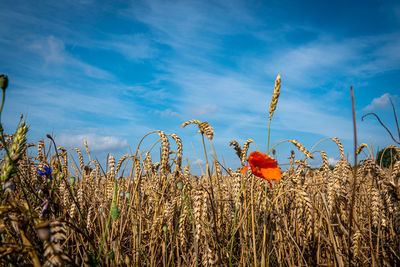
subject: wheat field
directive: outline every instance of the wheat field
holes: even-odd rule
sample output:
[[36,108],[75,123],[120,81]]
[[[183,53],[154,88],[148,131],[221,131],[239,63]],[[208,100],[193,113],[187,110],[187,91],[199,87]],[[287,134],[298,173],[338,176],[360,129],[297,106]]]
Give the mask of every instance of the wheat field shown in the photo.
[[[328,156],[324,151],[306,148],[295,140],[287,140],[295,149],[288,157],[289,163],[280,180],[271,186],[267,181],[251,174],[229,169],[218,161],[212,141],[214,134],[213,128],[206,122],[191,120],[182,125],[188,131],[198,130],[205,151],[206,167],[202,176],[192,175],[190,163],[182,158],[182,141],[176,134],[156,130],[144,136],[155,135],[160,139],[151,147],[139,147],[134,153],[116,159],[110,154],[104,167],[91,158],[90,149],[85,141],[85,152],[75,148],[67,149],[57,146],[51,135],[36,144],[27,142],[28,128],[23,120],[14,134],[6,135],[1,128],[3,157],[1,162],[2,184],[0,215],[0,262],[3,266],[239,266],[400,266],[400,216],[399,197],[400,160],[395,161],[387,169],[377,164],[367,145],[360,145],[357,154],[366,156],[353,167],[344,156],[344,150],[339,138],[329,138],[323,141],[337,144],[340,159],[332,169],[328,164]],[[236,141],[231,142],[232,152],[237,154],[243,169],[249,152],[256,149],[253,140],[249,139],[242,146]],[[323,166],[312,169],[307,161],[312,158],[322,157]],[[279,95],[276,83],[270,111],[270,123]],[[151,150],[161,150],[160,162],[152,162]],[[400,147],[390,146],[397,154],[400,159]]]

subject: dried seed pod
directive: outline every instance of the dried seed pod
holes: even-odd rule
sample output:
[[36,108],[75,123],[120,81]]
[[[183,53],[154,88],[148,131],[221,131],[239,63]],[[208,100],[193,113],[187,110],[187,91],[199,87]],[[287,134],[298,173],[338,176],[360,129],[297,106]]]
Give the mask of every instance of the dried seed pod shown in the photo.
[[4,91],[8,86],[8,76],[3,74],[1,74],[0,77],[0,88],[4,89],[2,90]]

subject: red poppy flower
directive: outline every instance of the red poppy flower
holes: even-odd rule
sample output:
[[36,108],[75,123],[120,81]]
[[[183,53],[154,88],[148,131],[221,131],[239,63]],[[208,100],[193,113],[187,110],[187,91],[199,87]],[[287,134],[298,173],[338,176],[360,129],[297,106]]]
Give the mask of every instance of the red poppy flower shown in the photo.
[[269,180],[274,180],[279,181],[281,178],[281,171],[278,165],[277,161],[276,161],[265,154],[257,151],[254,151],[250,153],[248,160],[249,165],[245,166],[241,171],[241,173],[245,173],[247,170],[250,165],[250,167],[253,175],[268,180],[268,181],[272,187],[272,185]]

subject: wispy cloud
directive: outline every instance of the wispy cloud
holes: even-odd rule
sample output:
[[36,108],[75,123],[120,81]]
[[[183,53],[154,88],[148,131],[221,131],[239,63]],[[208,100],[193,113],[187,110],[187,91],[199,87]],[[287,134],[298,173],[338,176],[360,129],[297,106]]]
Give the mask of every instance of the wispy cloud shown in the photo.
[[[368,77],[389,71],[397,70],[400,66],[400,34],[396,33],[392,34],[384,34],[380,35],[356,38],[351,40],[354,48],[353,54],[357,55],[357,61],[351,64],[348,70],[350,74],[364,77]],[[368,61],[364,59],[368,57]]]
[[380,96],[381,97],[374,98],[370,104],[364,108],[367,111],[371,111],[376,109],[387,108],[390,106],[390,99],[391,95],[388,93],[386,93]]
[[[179,53],[179,57],[166,58],[165,70],[169,75],[163,75],[161,79],[166,79],[180,88],[178,102],[175,107],[180,113],[200,117],[212,114],[212,120],[218,124],[223,122],[236,125],[228,127],[233,135],[245,128],[259,127],[259,121],[264,119],[264,109],[269,101],[268,86],[272,89],[273,82],[271,78],[276,76],[277,72],[281,72],[284,78],[282,91],[286,90],[294,95],[286,94],[280,104],[275,128],[311,133],[326,136],[337,136],[350,139],[352,126],[350,118],[346,112],[348,108],[336,108],[343,105],[343,91],[348,90],[351,81],[347,78],[349,72],[356,76],[364,78],[380,72],[389,70],[400,66],[396,58],[387,56],[395,53],[396,46],[391,44],[400,40],[398,35],[365,36],[346,38],[338,38],[315,27],[306,26],[302,28],[315,33],[314,37],[304,44],[294,45],[289,43],[263,51],[256,55],[242,53],[242,57],[237,58],[240,68],[235,70],[215,59],[218,54],[225,50],[221,40],[232,34],[247,34],[248,30],[242,27],[232,28],[229,23],[240,20],[230,17],[239,8],[244,15],[242,22],[254,29],[260,26],[259,19],[251,16],[252,12],[235,2],[228,9],[224,22],[213,23],[215,14],[221,11],[217,7],[208,12],[207,4],[196,4],[192,2],[180,2],[169,7],[158,1],[150,1],[143,7],[147,12],[136,8],[132,13],[136,19],[144,23],[154,30],[154,36],[164,37],[155,40],[170,46]],[[280,31],[272,27],[262,31],[252,31],[252,35],[257,39],[272,43],[274,38],[267,38],[268,34],[275,36],[280,34],[283,38],[303,26],[287,27]],[[373,69],[364,56],[372,57],[375,64]],[[254,71],[248,75],[242,73],[246,68]],[[179,17],[184,14],[191,19],[181,24],[186,19]],[[203,49],[199,52],[195,49],[199,43]],[[194,45],[189,45],[194,40],[202,40]],[[209,33],[206,38],[201,37],[205,32]],[[321,91],[327,95],[321,96]],[[301,93],[297,93],[301,87]]]
[[68,68],[69,71],[83,72],[86,75],[90,77],[105,80],[114,80],[114,76],[110,73],[99,68],[86,63],[83,61],[76,58],[66,51],[64,42],[60,39],[53,36],[49,36],[45,37],[39,37],[33,40],[33,42],[28,48],[35,52],[44,60],[45,64],[45,69],[49,70],[55,67]]
[[101,152],[118,151],[125,150],[128,146],[128,142],[126,139],[122,139],[115,136],[102,136],[95,134],[87,134],[73,135],[61,134],[57,139],[57,143],[62,146],[66,148],[71,148],[75,147],[80,148],[84,148],[84,140],[86,140],[90,150],[96,152]]
[[38,40],[34,41],[34,43],[29,46],[29,48],[38,53],[44,58],[46,64],[53,63],[57,64],[61,64],[64,62],[65,58],[65,47],[63,42],[53,36],[49,36],[43,40]]
[[331,165],[336,165],[336,164],[339,160],[335,158],[328,158],[328,164]]
[[310,85],[315,86],[321,85],[321,76],[333,71],[338,72],[338,66],[342,66],[351,60],[355,57],[352,47],[341,42],[337,43],[327,40],[320,40],[312,43],[299,46],[292,48],[288,47],[280,50],[279,53],[273,54],[272,58],[264,63],[266,73],[278,70],[291,80],[290,81],[298,86],[305,86]]
[[[206,51],[218,49],[221,43],[216,37],[223,35],[245,30],[255,20],[248,11],[246,6],[237,1],[231,1],[229,4],[221,2],[216,4],[206,1],[177,1],[172,4],[164,1],[154,0],[143,2],[144,5],[137,5],[135,2],[130,9],[126,10],[124,14],[150,26],[157,41],[167,44],[177,49],[179,48],[182,52],[197,49],[202,49],[199,51]],[[197,38],[200,34],[203,38]],[[219,18],[224,15],[224,19]],[[236,23],[236,27],[231,26]]]
[[152,58],[156,56],[158,52],[154,45],[151,44],[151,42],[147,36],[136,34],[137,35],[132,35],[112,36],[111,40],[104,43],[104,48],[108,48],[122,54],[127,58],[131,60],[137,60],[149,58]]
[[193,112],[194,115],[198,115],[202,116],[205,115],[212,116],[218,110],[218,106],[214,104],[204,104],[206,105],[201,105],[195,108]]
[[158,114],[162,116],[163,117],[168,117],[177,116],[178,114],[177,112],[173,111],[174,110],[167,108],[169,109],[161,110],[162,111],[158,110],[154,110],[155,114]]

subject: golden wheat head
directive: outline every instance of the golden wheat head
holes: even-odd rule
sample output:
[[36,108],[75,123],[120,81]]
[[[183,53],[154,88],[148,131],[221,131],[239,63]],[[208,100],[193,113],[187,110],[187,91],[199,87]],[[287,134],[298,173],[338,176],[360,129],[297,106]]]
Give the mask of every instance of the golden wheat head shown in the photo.
[[280,74],[278,74],[277,78],[276,78],[274,90],[271,101],[269,111],[269,119],[271,120],[272,117],[277,105],[279,96],[280,95],[281,79]]

